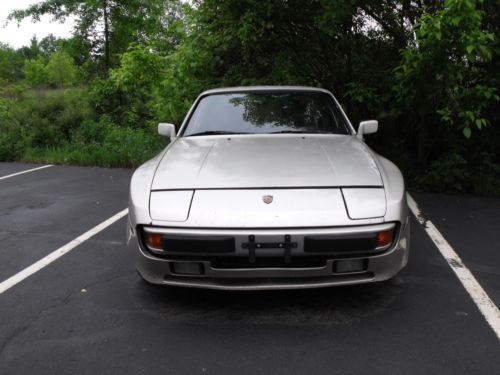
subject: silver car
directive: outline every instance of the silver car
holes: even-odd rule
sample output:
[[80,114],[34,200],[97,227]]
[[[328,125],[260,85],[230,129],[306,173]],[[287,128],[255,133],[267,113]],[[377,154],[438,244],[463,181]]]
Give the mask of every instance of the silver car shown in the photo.
[[311,288],[382,281],[391,278],[407,264],[409,249],[409,220],[403,176],[395,165],[371,150],[363,141],[363,135],[377,131],[378,121],[362,121],[357,132],[330,91],[317,88],[280,86],[218,88],[204,92],[195,100],[177,135],[173,124],[160,123],[158,128],[159,134],[170,137],[171,143],[160,154],[137,169],[131,180],[127,240],[138,273],[149,283],[193,287],[239,290]]

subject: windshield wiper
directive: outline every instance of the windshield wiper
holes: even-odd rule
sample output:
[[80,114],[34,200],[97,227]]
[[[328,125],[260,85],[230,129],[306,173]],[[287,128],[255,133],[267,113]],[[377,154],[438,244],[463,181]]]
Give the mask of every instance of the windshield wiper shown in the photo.
[[268,133],[271,134],[278,134],[291,133],[295,133],[299,134],[301,133],[305,133],[307,132],[296,130],[282,130],[284,131],[279,131]]
[[201,132],[193,133],[186,136],[194,136],[213,135],[226,135],[245,134],[250,134],[248,133],[239,132],[223,131],[205,131]]

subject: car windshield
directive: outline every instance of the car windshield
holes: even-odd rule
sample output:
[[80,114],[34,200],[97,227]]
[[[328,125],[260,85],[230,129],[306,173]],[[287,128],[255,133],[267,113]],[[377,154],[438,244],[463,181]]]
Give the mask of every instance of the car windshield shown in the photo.
[[294,92],[290,91],[276,92],[234,93],[215,94],[209,95],[201,99],[190,118],[183,134],[185,136],[220,134],[255,134],[288,133],[341,134],[350,134],[350,129],[344,116],[335,102],[330,95],[320,92]]

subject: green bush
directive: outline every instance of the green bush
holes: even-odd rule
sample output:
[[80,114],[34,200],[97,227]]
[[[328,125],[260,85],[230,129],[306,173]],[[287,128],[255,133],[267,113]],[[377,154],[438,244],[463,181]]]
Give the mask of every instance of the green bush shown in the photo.
[[473,191],[484,195],[493,196],[500,196],[500,165],[495,162],[495,154],[486,152],[482,152],[480,161],[478,163],[478,168],[475,169],[473,175]]
[[53,52],[50,57],[46,67],[48,82],[54,86],[59,88],[72,86],[76,83],[78,74],[78,70],[74,62],[73,58],[64,52]]
[[467,161],[462,155],[455,153],[450,153],[432,162],[430,166],[426,172],[417,177],[416,181],[419,187],[430,191],[449,192],[474,192],[482,195],[495,196],[500,194],[500,165],[495,162],[495,154],[485,152],[480,155],[480,160]]
[[427,171],[421,176],[417,178],[417,182],[422,186],[428,189],[431,187],[436,191],[456,191],[461,192],[466,191],[467,184],[471,176],[467,169],[467,160],[457,153],[450,153],[432,162]]
[[74,139],[65,143],[60,147],[31,148],[26,151],[23,157],[25,161],[90,166],[117,167],[136,167],[154,156],[166,146],[165,138],[159,137],[153,130],[147,131],[137,129],[123,128],[111,123],[101,122],[88,122],[75,133]]
[[106,134],[108,129],[112,124],[104,117],[101,121],[87,120],[83,121],[80,127],[75,130],[72,135],[72,139],[71,139],[73,143],[89,145],[100,145]]
[[2,108],[2,103],[0,98],[0,161],[14,161],[19,159],[22,155],[24,148],[23,140],[16,131],[16,129],[2,122],[1,114]]
[[91,93],[93,102],[99,114],[109,115],[110,120],[123,127],[146,129],[149,125],[159,122],[154,113],[153,95],[163,75],[164,65],[163,58],[158,54],[145,47],[135,46],[121,56],[121,67],[112,70],[108,79],[97,81]]
[[23,73],[27,82],[33,87],[41,86],[48,83],[48,75],[47,68],[43,59],[44,58],[38,57],[40,58],[30,60],[26,60],[23,67]]
[[26,146],[31,147],[56,147],[69,140],[73,131],[79,127],[81,123],[94,117],[94,113],[89,103],[87,95],[83,90],[77,89],[69,89],[65,90],[53,90],[41,91],[29,95],[23,100],[15,102],[13,106],[12,116],[10,120],[17,125],[26,140]]
[[42,90],[21,93],[17,99],[1,99],[0,112],[0,160],[13,160],[20,157],[26,148],[57,147],[70,140],[71,132],[78,127],[85,119],[92,118],[93,113],[84,94],[81,90],[51,91]]
[[157,154],[166,144],[165,138],[158,136],[153,125],[143,125],[140,129],[127,127],[114,123],[109,115],[103,115],[98,119],[91,105],[87,91],[80,89],[68,89],[64,90],[39,90],[21,91],[15,99],[0,97],[0,161],[23,160],[33,162],[56,163],[113,167],[134,167]]

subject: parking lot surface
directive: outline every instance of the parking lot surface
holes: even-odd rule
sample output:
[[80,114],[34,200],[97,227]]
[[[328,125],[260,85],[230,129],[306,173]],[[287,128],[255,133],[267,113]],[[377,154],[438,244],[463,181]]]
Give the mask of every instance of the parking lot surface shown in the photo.
[[[126,218],[122,218],[63,256],[0,294],[0,374],[377,374],[500,374],[500,347],[498,338],[422,226],[413,217],[411,254],[408,266],[393,280],[379,284],[298,291],[228,292],[159,287],[146,284],[136,274],[124,246]],[[0,283],[21,271],[125,208],[131,170],[53,166],[0,180]],[[500,302],[500,200],[432,194],[414,194],[423,212],[438,228],[497,306]],[[0,163],[0,177],[39,167],[14,163]]]

